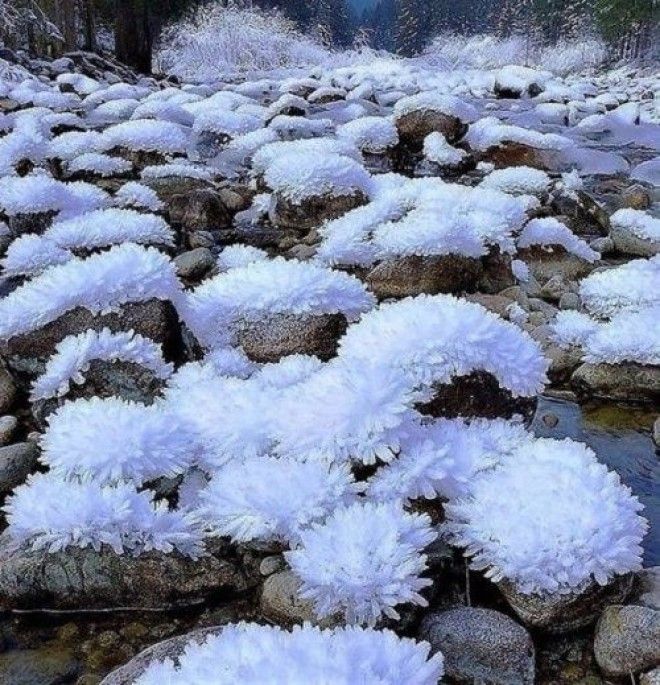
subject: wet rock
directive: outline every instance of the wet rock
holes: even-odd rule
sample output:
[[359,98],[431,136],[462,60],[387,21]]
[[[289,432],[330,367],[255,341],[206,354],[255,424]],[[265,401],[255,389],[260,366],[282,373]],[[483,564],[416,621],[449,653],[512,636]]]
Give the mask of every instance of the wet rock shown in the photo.
[[0,655],[0,685],[58,685],[72,682],[80,673],[81,668],[72,651],[55,647],[47,646],[39,649],[25,649],[7,652]]
[[454,255],[444,255],[431,257],[409,256],[380,263],[369,272],[366,279],[369,287],[379,299],[400,298],[422,294],[456,293],[476,290],[479,279],[483,272],[482,264],[478,259]]
[[16,397],[17,389],[13,379],[1,360],[0,361],[0,414],[7,412],[12,408]]
[[290,626],[307,622],[317,622],[311,601],[301,599],[298,594],[301,583],[292,571],[282,571],[269,576],[264,584],[261,596],[260,606],[263,616],[267,619],[283,626]]
[[583,591],[579,593],[538,595],[521,593],[508,581],[498,582],[498,587],[509,604],[525,625],[553,633],[566,633],[594,623],[604,608],[612,603],[624,601],[630,593],[633,586],[634,576],[629,574],[618,577],[605,587],[593,582]]
[[272,224],[280,228],[294,230],[298,233],[303,234],[329,220],[334,219],[366,203],[368,198],[360,191],[355,191],[351,194],[339,195],[325,194],[306,198],[299,202],[295,202],[277,193],[273,194],[269,211],[269,218]]
[[536,409],[537,397],[513,397],[509,391],[500,387],[495,377],[486,372],[475,372],[469,375],[455,378],[451,384],[434,384],[434,396],[432,400],[417,407],[422,413],[437,417],[455,418],[456,417],[511,418],[515,415],[521,415],[526,422],[531,422]]
[[177,665],[188,643],[193,641],[202,644],[209,636],[219,634],[223,626],[216,626],[196,630],[188,634],[171,638],[150,647],[140,653],[125,665],[115,670],[102,681],[100,685],[132,685],[144,672],[153,661],[161,661],[167,658],[171,659]]
[[467,683],[484,682],[503,685],[534,684],[535,662],[535,652],[531,637],[525,629],[510,618],[496,611],[480,608],[462,607],[428,615],[423,621],[419,637],[431,644],[433,652],[442,651],[446,675],[454,681]]
[[35,551],[25,544],[18,547],[5,534],[0,537],[0,608],[98,609],[131,606],[145,608],[169,608],[195,605],[224,593],[242,592],[256,585],[258,579],[247,576],[228,548],[219,543],[210,548],[210,554],[195,561],[176,553],[147,552],[137,557],[116,554],[106,547],[100,552],[71,546],[62,552],[50,554],[44,550]]
[[279,361],[282,357],[295,354],[315,355],[324,361],[335,356],[339,340],[346,330],[347,326],[346,318],[341,314],[310,315],[278,314],[256,322],[244,322],[237,335],[237,341],[251,360],[262,363]]
[[0,416],[0,447],[7,445],[13,436],[18,426],[18,420],[15,416],[9,415],[4,416]]
[[43,358],[52,355],[56,345],[67,336],[80,334],[90,329],[99,331],[106,327],[114,332],[131,330],[164,345],[166,352],[172,352],[177,345],[180,337],[178,318],[170,302],[153,299],[148,301],[123,305],[118,312],[105,315],[94,316],[89,310],[81,307],[72,310],[37,330],[10,339],[5,347],[8,355],[26,358]]
[[592,398],[630,402],[660,402],[660,367],[642,365],[628,362],[619,364],[582,364],[573,374],[571,378],[571,386],[579,397],[583,399]]
[[594,643],[594,653],[599,666],[607,677],[625,677],[657,665],[660,661],[660,611],[646,607],[613,605],[605,609],[596,627]]
[[231,214],[223,202],[219,193],[209,189],[199,189],[183,194],[172,196],[169,206],[170,219],[173,224],[181,226],[187,231],[192,232],[202,230],[206,230],[228,228],[231,223]]
[[25,442],[8,445],[4,447],[0,447],[0,497],[3,497],[10,493],[15,487],[23,483],[27,478],[29,474],[36,470],[39,451],[36,445],[32,442]]
[[437,132],[442,133],[449,143],[454,143],[462,137],[467,130],[467,125],[463,123],[457,117],[429,109],[421,109],[398,116],[395,122],[401,143],[405,146],[414,149],[421,149],[425,139],[430,133]]
[[183,279],[189,281],[199,281],[205,277],[215,266],[215,259],[211,251],[205,247],[200,247],[184,253],[175,258],[174,262],[178,275]]

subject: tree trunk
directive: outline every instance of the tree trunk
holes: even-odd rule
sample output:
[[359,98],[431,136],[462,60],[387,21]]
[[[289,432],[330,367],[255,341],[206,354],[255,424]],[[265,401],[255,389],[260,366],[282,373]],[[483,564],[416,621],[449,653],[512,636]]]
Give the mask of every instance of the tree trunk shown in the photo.
[[76,13],[76,4],[75,0],[59,0],[59,6],[62,30],[62,34],[64,41],[64,47],[65,51],[72,51],[77,49],[77,36]]
[[115,43],[117,59],[140,72],[146,74],[151,73],[152,59],[152,41],[150,21],[150,0],[117,0],[116,5]]
[[84,44],[83,46],[86,51],[95,51],[97,46],[96,43],[96,26],[94,9],[92,0],[81,0],[81,4],[80,8],[81,12],[81,21],[83,22],[84,30]]

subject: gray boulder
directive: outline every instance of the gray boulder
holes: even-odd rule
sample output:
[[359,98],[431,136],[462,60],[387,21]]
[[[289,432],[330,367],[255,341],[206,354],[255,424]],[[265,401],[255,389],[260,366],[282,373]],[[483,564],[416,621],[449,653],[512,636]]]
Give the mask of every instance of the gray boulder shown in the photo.
[[428,615],[421,625],[420,638],[431,643],[433,651],[441,651],[444,657],[445,672],[453,681],[469,683],[478,682],[506,685],[534,683],[535,665],[535,652],[532,640],[526,629],[505,615],[489,609],[462,607]]
[[648,607],[615,605],[606,607],[596,627],[594,645],[594,653],[599,666],[607,677],[624,677],[658,665],[660,661],[660,611]]
[[36,470],[39,453],[39,451],[35,443],[31,442],[22,442],[9,445],[4,447],[0,447],[0,497],[3,497],[10,493],[15,487],[23,483],[27,478],[29,474]]

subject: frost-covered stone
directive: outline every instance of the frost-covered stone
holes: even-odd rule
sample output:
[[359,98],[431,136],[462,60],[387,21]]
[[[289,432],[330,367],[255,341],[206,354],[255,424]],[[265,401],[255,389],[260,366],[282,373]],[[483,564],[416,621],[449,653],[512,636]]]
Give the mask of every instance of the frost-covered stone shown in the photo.
[[315,318],[330,315],[341,315],[352,320],[373,305],[373,298],[356,278],[340,272],[335,272],[317,265],[278,258],[273,260],[253,262],[244,267],[234,268],[202,284],[187,297],[181,308],[182,317],[201,343],[208,347],[224,346],[252,324],[257,324],[282,315],[285,329],[275,339],[283,339],[292,334],[293,317],[303,323],[307,318],[313,327]]
[[582,280],[579,287],[580,298],[588,312],[597,317],[606,318],[623,310],[640,310],[660,303],[660,296],[657,285],[660,274],[660,255],[647,259],[639,259],[628,262],[620,266],[597,272]]
[[[598,463],[593,452],[583,445],[569,440],[555,441],[545,439],[520,447],[510,459],[491,472],[483,475],[472,485],[469,497],[447,505],[448,531],[455,543],[467,549],[475,569],[487,570],[486,576],[495,582],[507,582],[519,596],[529,596],[532,604],[556,606],[562,604],[561,595],[579,595],[591,588],[593,581],[605,588],[615,577],[640,568],[642,550],[640,544],[649,525],[638,513],[643,508],[616,476]],[[576,505],[583,513],[576,517]],[[584,541],[577,546],[575,540]]]
[[68,220],[54,222],[40,237],[30,234],[19,237],[10,245],[4,258],[0,262],[4,273],[9,276],[26,275],[37,275],[52,265],[63,264],[73,258],[74,254],[81,255],[97,249],[125,243],[132,243],[170,247],[174,245],[174,234],[163,219],[153,215],[142,214],[132,210],[115,208],[92,211]]
[[299,154],[291,154],[275,161],[268,166],[264,175],[264,180],[267,186],[274,191],[273,202],[270,211],[271,221],[278,226],[303,231],[321,224],[365,203],[371,189],[371,179],[364,167],[348,157],[337,155],[330,155],[320,158]]
[[394,119],[401,141],[408,146],[421,148],[426,137],[433,132],[440,132],[451,144],[459,139],[467,129],[466,125],[476,119],[476,110],[469,104],[456,97],[432,92],[423,92],[416,95],[400,99],[394,107]]
[[323,519],[336,507],[350,503],[355,499],[358,489],[348,466],[334,467],[318,462],[303,463],[285,458],[258,457],[244,461],[234,461],[215,472],[208,486],[200,495],[199,515],[203,518],[214,535],[227,536],[238,542],[248,542],[256,540],[294,543],[298,541],[302,532],[316,522]]
[[[16,354],[26,353],[30,356],[39,356],[64,337],[58,338],[58,319],[67,315],[73,319],[65,326],[67,335],[81,332],[75,319],[82,317],[86,322],[97,317],[100,321],[106,315],[132,303],[141,304],[154,300],[167,301],[177,298],[180,288],[173,266],[168,258],[153,248],[146,249],[129,243],[85,259],[74,258],[64,264],[52,267],[31,281],[27,282],[0,301],[0,339],[12,342],[11,349]],[[155,340],[163,340],[163,334],[149,335],[148,326],[129,326]],[[155,317],[150,326],[159,327],[163,317]],[[41,337],[38,344],[33,332]]]
[[551,183],[550,177],[544,171],[524,166],[514,166],[506,168],[497,169],[488,174],[481,183],[482,187],[498,190],[516,195],[533,195],[543,198],[547,196]]
[[[194,634],[186,646],[180,638],[158,645],[137,657],[134,664],[118,670],[103,681],[103,685],[151,685],[165,681],[199,683],[208,678],[217,678],[217,664],[222,663],[228,682],[257,681],[266,673],[276,683],[311,682],[318,678],[349,683],[355,673],[355,664],[359,662],[365,682],[378,682],[384,685],[398,685],[405,682],[421,685],[435,685],[443,674],[442,655],[437,654],[429,659],[430,648],[428,644],[398,637],[394,632],[349,627],[323,631],[309,626],[297,627],[291,633],[276,627],[241,623]],[[303,661],[299,654],[307,655]]]
[[420,637],[430,642],[433,650],[444,654],[446,676],[461,682],[470,681],[481,681],[501,685],[530,685],[535,682],[535,651],[531,636],[524,628],[505,615],[488,609],[465,607],[430,614],[424,618],[420,632]]
[[610,236],[614,242],[615,248],[620,252],[624,254],[646,257],[652,257],[660,252],[660,219],[653,217],[645,212],[634,209],[621,209],[610,217],[611,227]]

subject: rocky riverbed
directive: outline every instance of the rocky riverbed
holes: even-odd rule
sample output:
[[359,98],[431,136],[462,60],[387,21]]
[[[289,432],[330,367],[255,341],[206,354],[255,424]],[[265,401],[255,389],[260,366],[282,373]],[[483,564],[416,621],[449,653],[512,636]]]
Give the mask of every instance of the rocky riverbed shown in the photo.
[[[188,84],[136,75],[110,60],[82,52],[51,62],[3,52],[0,73],[0,492],[4,504],[0,550],[0,685],[130,685],[154,660],[181,656],[185,643],[222,634],[221,626],[245,621],[289,628],[307,621],[331,631],[356,622],[425,642],[444,655],[444,678],[452,682],[545,683],[657,682],[660,659],[659,314],[660,260],[657,74],[630,69],[562,78],[522,68],[439,74],[416,60],[305,72],[232,76],[221,82]],[[412,546],[402,589],[386,599],[341,556],[382,557],[381,580],[398,549],[384,554],[345,521],[382,516],[382,527],[417,520],[425,543]],[[506,520],[492,534],[495,550],[479,538],[481,497],[508,484],[530,521],[514,521],[519,547],[508,548]],[[315,580],[321,535],[335,525],[333,554],[355,595],[335,579]],[[549,531],[525,493],[545,498],[547,516],[556,502],[568,509]],[[463,548],[486,559],[470,570]],[[515,469],[516,459],[532,472],[528,484]],[[542,573],[559,558],[565,566]]]

